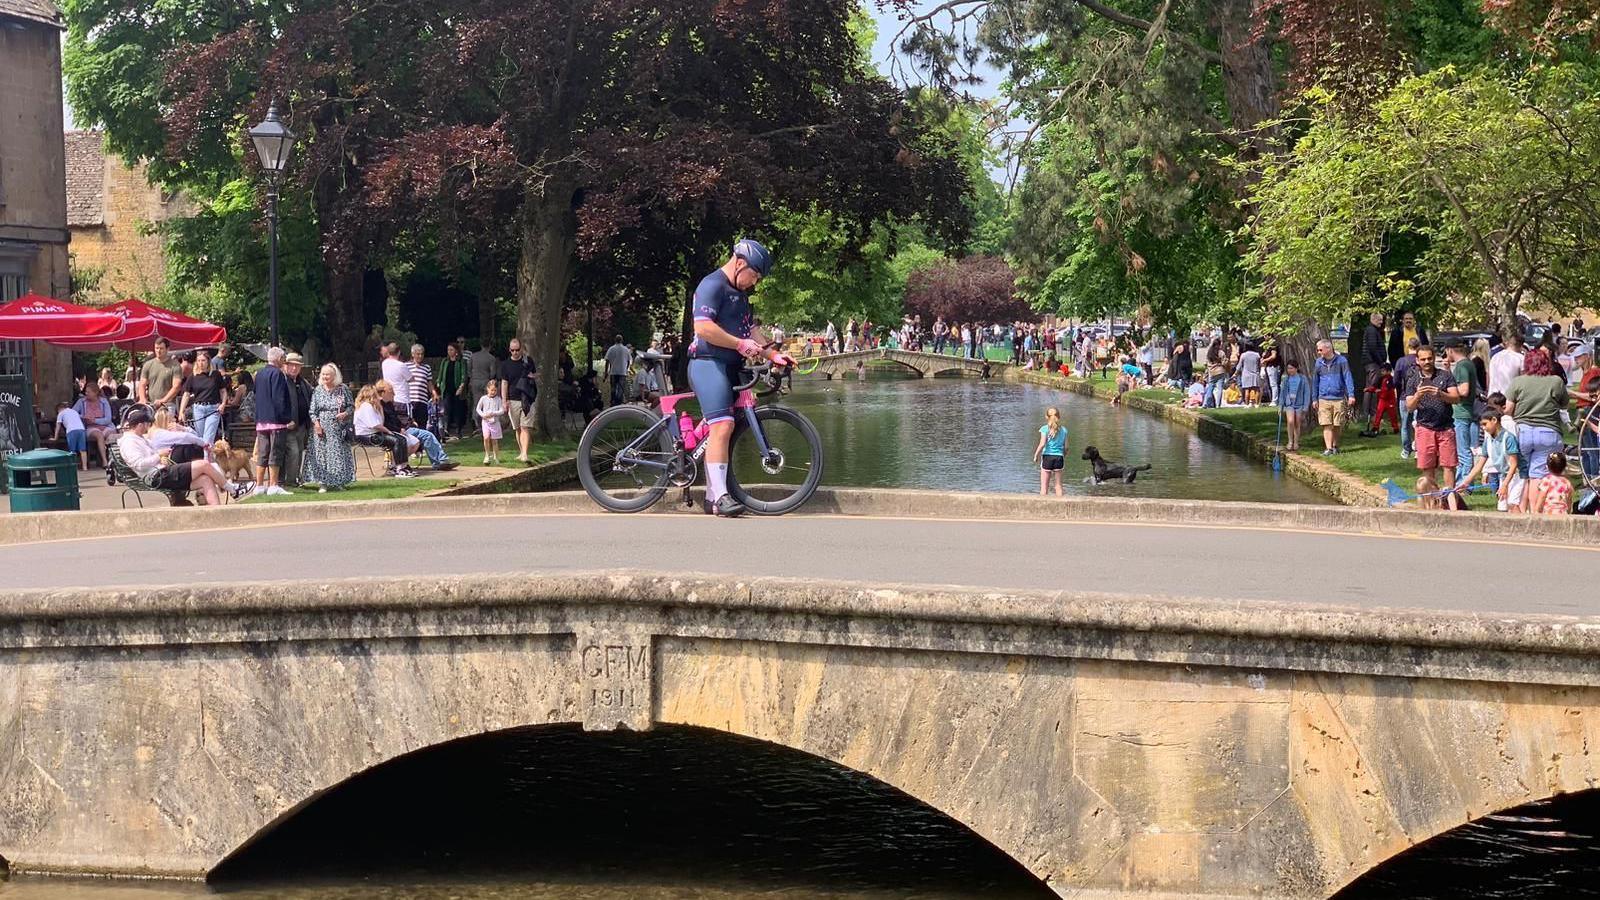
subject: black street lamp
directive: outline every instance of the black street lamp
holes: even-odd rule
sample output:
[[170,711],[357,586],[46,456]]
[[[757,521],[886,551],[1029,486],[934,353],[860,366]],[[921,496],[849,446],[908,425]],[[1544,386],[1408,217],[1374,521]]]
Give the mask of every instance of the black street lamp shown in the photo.
[[277,204],[281,179],[293,147],[295,135],[280,121],[275,103],[269,106],[266,119],[248,132],[268,177],[268,206],[270,251],[269,256],[269,285],[271,346],[279,346],[277,231]]

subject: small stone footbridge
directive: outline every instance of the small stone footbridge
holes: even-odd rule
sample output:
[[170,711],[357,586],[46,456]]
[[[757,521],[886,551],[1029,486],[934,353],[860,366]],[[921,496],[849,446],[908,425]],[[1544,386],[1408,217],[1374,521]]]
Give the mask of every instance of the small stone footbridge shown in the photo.
[[[952,375],[981,375],[984,361],[956,356],[896,349],[881,348],[879,349],[847,352],[823,357],[814,372],[828,378],[854,374],[859,363],[888,362],[912,371],[925,378]],[[997,377],[1005,370],[1010,368],[1010,364],[990,361],[991,373]]]

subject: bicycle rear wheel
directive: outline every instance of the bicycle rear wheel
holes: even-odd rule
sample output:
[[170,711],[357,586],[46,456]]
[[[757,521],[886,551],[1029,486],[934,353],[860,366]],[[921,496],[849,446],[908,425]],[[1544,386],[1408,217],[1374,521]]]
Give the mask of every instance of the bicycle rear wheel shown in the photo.
[[583,488],[596,503],[613,512],[636,512],[649,508],[664,495],[669,477],[667,469],[639,465],[640,460],[664,465],[672,460],[674,452],[671,436],[666,428],[661,428],[644,443],[637,442],[662,419],[657,413],[642,406],[618,405],[605,410],[590,423],[581,437],[577,453],[578,476]]
[[823,469],[823,453],[820,438],[812,423],[795,410],[774,406],[757,409],[756,418],[770,450],[764,456],[757,436],[745,420],[740,419],[732,437],[727,485],[729,492],[752,513],[763,515],[779,515],[794,511],[809,499],[820,483]]

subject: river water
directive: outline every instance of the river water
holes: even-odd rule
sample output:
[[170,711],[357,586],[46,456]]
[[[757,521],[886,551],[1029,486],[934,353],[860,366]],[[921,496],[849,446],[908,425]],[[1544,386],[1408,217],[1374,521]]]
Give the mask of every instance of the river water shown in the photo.
[[[0,900],[193,900],[219,892],[243,900],[796,900],[1004,900],[1053,897],[1052,892],[963,827],[880,783],[785,748],[689,729],[662,728],[646,734],[588,734],[560,728],[508,732],[434,748],[384,766],[327,795],[223,869],[216,886],[20,878],[0,883]],[[1032,454],[1045,407],[1058,406],[1070,433],[1066,488],[1074,493],[1316,503],[1328,501],[1310,489],[1145,415],[1046,388],[950,379],[905,379],[874,371],[866,382],[802,380],[786,402],[807,413],[825,436],[828,484],[1029,492],[1038,490]],[[1340,893],[1339,900],[1495,898],[1600,898],[1600,796],[1590,793],[1482,820],[1408,854]],[[1093,442],[1110,458],[1154,466],[1132,486],[1085,486],[1081,447]]]
[[[963,378],[908,379],[889,370],[871,369],[864,383],[850,377],[830,381],[817,377],[796,379],[794,392],[782,401],[811,417],[823,439],[826,463],[824,485],[900,487],[973,491],[1038,492],[1040,471],[1032,458],[1047,407],[1057,407],[1069,432],[1063,488],[1072,494],[1325,504],[1333,500],[1301,483],[1152,416],[1068,392],[1043,387]],[[1085,485],[1090,465],[1079,457],[1090,443],[1114,462],[1153,466],[1132,484]]]

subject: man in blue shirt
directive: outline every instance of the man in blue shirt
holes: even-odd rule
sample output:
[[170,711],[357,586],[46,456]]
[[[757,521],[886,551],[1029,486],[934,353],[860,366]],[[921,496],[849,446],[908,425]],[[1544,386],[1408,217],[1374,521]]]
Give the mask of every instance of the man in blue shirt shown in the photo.
[[1323,456],[1337,455],[1347,409],[1355,406],[1356,400],[1351,372],[1345,357],[1335,352],[1330,340],[1318,340],[1313,382],[1319,423],[1322,427],[1325,448]]
[[710,429],[705,445],[707,480],[705,512],[727,518],[742,515],[746,508],[726,492],[730,441],[735,426],[733,385],[739,381],[744,359],[766,358],[781,365],[793,365],[793,360],[775,350],[764,349],[767,340],[755,326],[748,293],[769,273],[773,259],[765,247],[753,240],[742,239],[734,244],[733,254],[723,266],[706,276],[697,286],[692,302],[695,338],[689,348],[688,379]]

